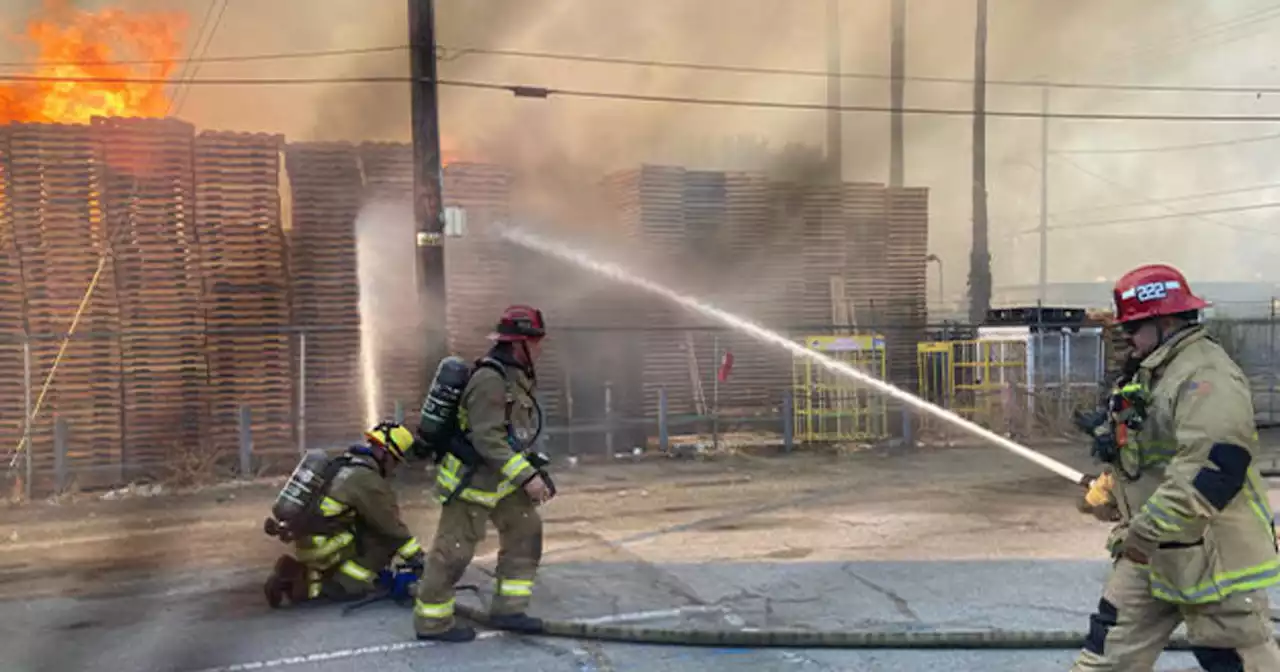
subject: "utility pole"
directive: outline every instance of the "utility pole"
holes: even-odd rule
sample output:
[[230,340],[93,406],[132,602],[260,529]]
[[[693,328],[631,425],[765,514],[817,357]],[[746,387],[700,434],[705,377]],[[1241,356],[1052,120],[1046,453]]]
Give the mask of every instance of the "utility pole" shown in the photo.
[[827,90],[828,103],[827,124],[827,150],[828,174],[833,183],[842,183],[842,151],[843,147],[842,124],[842,115],[839,108],[842,104],[840,42],[840,21],[839,0],[827,0],[827,69],[828,73]]
[[970,303],[970,321],[974,324],[980,324],[985,318],[991,304],[992,282],[989,248],[986,180],[985,93],[987,25],[987,0],[976,0],[975,60],[972,146],[972,242],[969,277]]
[[414,211],[419,255],[417,276],[422,285],[426,340],[424,356],[429,362],[446,353],[447,341],[445,302],[443,185],[439,130],[436,43],[433,0],[409,0],[410,50],[412,85],[412,128],[414,163]]
[[1039,281],[1038,296],[1041,306],[1045,305],[1047,300],[1048,238],[1048,220],[1049,148],[1049,103],[1050,91],[1048,87],[1043,87],[1042,93],[1041,144],[1041,172],[1040,200],[1039,239]]
[[903,111],[905,92],[905,43],[906,21],[906,0],[892,0],[891,22],[892,26],[891,49],[891,109],[890,187],[904,187],[904,128]]

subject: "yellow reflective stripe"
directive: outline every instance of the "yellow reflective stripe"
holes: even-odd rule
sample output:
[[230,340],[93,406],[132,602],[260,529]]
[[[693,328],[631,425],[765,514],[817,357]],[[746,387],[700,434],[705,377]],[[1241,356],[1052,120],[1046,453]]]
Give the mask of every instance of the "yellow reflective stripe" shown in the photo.
[[1153,595],[1166,601],[1185,604],[1199,604],[1220,601],[1235,593],[1264,589],[1280,583],[1280,557],[1253,567],[1215,574],[1212,579],[1188,589],[1178,589],[1166,578],[1153,571],[1150,576]]
[[[318,535],[310,538],[312,548],[299,549],[296,554],[298,561],[305,563],[316,562],[333,555],[354,542],[354,534],[350,532],[343,532],[331,537],[326,537]],[[330,561],[329,565],[334,564]]]
[[321,501],[319,506],[323,515],[329,517],[340,515],[346,511],[348,507],[344,504],[327,496],[325,496]]
[[1176,532],[1182,529],[1187,519],[1171,511],[1153,496],[1142,506],[1142,512],[1146,513],[1158,527],[1167,532]]
[[455,600],[451,599],[446,602],[437,604],[431,604],[425,603],[419,600],[415,600],[415,607],[414,611],[415,615],[422,618],[435,619],[442,619],[451,617],[454,612]]
[[406,542],[397,550],[396,554],[403,558],[409,558],[417,553],[421,550],[421,546],[416,538],[411,538]]
[[519,473],[527,468],[532,468],[525,456],[517,452],[504,464],[501,470],[504,476],[508,479],[513,479],[517,477]]
[[322,589],[322,584],[318,581],[310,581],[308,587],[308,599],[315,599],[320,596]]
[[[465,488],[459,495],[460,499],[481,505],[491,509],[502,499],[513,492],[518,488],[508,479],[504,479],[500,482],[496,493],[472,488]],[[437,472],[436,484],[446,491],[454,491],[460,485],[460,478],[455,471],[455,467],[461,467],[461,463],[454,456],[447,456]],[[439,494],[436,499],[442,502],[447,496],[443,494]]]
[[498,594],[504,596],[510,596],[523,597],[532,595],[533,581],[529,580],[499,579]]
[[341,573],[355,580],[368,583],[373,581],[375,577],[375,573],[359,565],[353,561],[349,560],[342,564],[339,570]]

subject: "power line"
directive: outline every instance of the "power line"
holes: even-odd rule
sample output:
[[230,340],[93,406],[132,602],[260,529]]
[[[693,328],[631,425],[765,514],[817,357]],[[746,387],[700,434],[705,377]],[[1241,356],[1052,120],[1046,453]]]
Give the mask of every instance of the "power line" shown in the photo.
[[1093,206],[1063,210],[1052,212],[1051,216],[1055,217],[1067,214],[1074,214],[1087,212],[1108,211],[1134,207],[1157,205],[1194,200],[1261,191],[1280,189],[1280,182],[1215,191],[1205,192],[1162,198],[1147,199],[1125,203]]
[[[440,79],[436,82],[441,86],[509,92],[518,97],[544,99],[554,96],[558,97],[764,109],[803,111],[832,111],[866,113],[887,113],[895,111],[889,107],[866,105],[831,105],[816,103],[712,98],[568,89],[560,89],[477,81]],[[1134,114],[1000,110],[987,110],[983,113],[989,117],[1027,119],[1043,118],[1084,121],[1144,121],[1214,123],[1280,123],[1280,115],[1223,115],[1146,113]],[[273,86],[363,84],[406,84],[414,82],[413,78],[400,76],[326,78],[209,78],[188,81],[188,85],[234,86],[268,85]],[[0,82],[27,82],[170,84],[171,80],[159,78],[105,77],[59,77],[16,75],[0,75]],[[974,112],[968,109],[911,107],[900,110],[904,114],[961,117],[971,116]]]
[[[212,41],[220,26],[230,0],[223,0],[218,12],[206,37],[198,58],[203,59],[207,53]],[[185,86],[180,82],[171,104],[174,110],[169,114],[175,114],[179,113],[192,87]],[[202,60],[193,61],[194,65],[188,78],[187,83],[193,82],[203,64]],[[210,0],[210,10],[212,10],[213,4],[218,0]],[[195,45],[199,46],[199,39]]]
[[1280,133],[1276,133],[1226,140],[1163,146],[1126,148],[1078,149],[1061,149],[1050,152],[1056,154],[1094,155],[1107,154],[1134,154],[1182,151],[1231,146],[1280,139]]
[[268,53],[243,55],[190,57],[177,59],[90,61],[0,62],[0,68],[29,68],[67,66],[90,67],[101,66],[181,64],[198,63],[230,63],[313,58],[389,53],[409,50],[407,45],[386,46],[342,49]]
[[[441,60],[450,61],[469,55],[475,55],[605,64],[728,73],[826,78],[832,75],[824,70],[763,67],[603,56],[557,52],[528,51],[471,47],[450,47],[440,46]],[[409,50],[408,44],[357,48],[287,52],[176,59],[37,62],[0,62],[0,68],[28,68],[54,66],[93,66],[252,62],[390,53]],[[988,79],[987,85],[1028,88],[1234,94],[1280,93],[1280,86],[1222,85],[1172,85],[1040,80]],[[911,82],[974,85],[973,79],[940,76],[906,75],[904,79]],[[892,75],[873,73],[841,72],[839,78],[856,80],[891,81]]]
[[[1090,228],[1182,217],[1190,217],[1197,218],[1220,227],[1264,235],[1280,235],[1278,231],[1259,229],[1225,222],[1206,216],[1212,214],[1219,214],[1225,212],[1235,212],[1274,207],[1280,203],[1239,206],[1235,209],[1228,208],[1195,212],[1179,211],[1166,205],[1131,187],[1084,167],[1075,161],[1060,155],[1058,159],[1074,169],[1115,189],[1138,196],[1148,203],[1165,209],[1169,214],[1152,218],[1119,218],[1111,220],[1094,221],[1072,224],[1060,224],[1049,228],[1063,229]],[[1028,230],[1023,233],[1029,233],[1035,230]]]
[[[1170,212],[1165,214],[1111,219],[1054,225],[1048,228],[1055,229],[1074,229],[1153,221],[1183,217],[1195,217],[1202,218],[1206,215],[1260,210],[1280,207],[1280,201],[1275,201],[1248,205],[1226,207],[1196,211]],[[1213,222],[1216,224],[1248,231],[1276,235],[1280,235],[1280,231],[1268,231],[1239,226],[1223,222]]]
[[[444,60],[453,60],[471,54],[505,57],[606,64],[716,72],[825,78],[831,76],[826,70],[777,68],[601,56],[558,52],[528,51],[471,47],[450,48],[441,46],[447,55]],[[988,79],[986,85],[1033,88],[1112,90],[1125,91],[1174,92],[1194,92],[1224,94],[1280,93],[1280,87],[1271,86],[1223,85],[1176,85],[1068,82],[1044,80],[1014,80]],[[973,79],[935,76],[908,75],[903,78],[908,81],[965,85],[974,85]],[[844,79],[888,81],[893,78],[887,74],[842,72],[838,76]]]

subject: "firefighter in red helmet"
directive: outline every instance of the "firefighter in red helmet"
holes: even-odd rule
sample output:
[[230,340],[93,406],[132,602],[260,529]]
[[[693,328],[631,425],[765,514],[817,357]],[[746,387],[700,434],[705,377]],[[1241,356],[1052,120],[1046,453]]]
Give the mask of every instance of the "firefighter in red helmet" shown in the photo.
[[[495,593],[490,609],[491,624],[504,629],[535,633],[543,628],[540,620],[526,614],[542,552],[542,522],[536,507],[554,494],[554,488],[528,452],[541,430],[541,412],[534,395],[535,367],[546,331],[542,312],[529,306],[515,304],[505,310],[490,338],[494,345],[478,363],[464,389],[457,412],[461,436],[481,458],[479,465],[466,465],[452,454],[442,460],[437,476],[437,490],[442,503],[440,519],[415,602],[414,628],[419,639],[461,642],[475,639],[475,629],[454,622],[454,587],[473,558],[475,549],[485,536],[487,523],[492,520],[500,538]],[[460,477],[462,470],[473,468],[469,483]]]
[[1209,304],[1193,294],[1184,276],[1170,265],[1144,265],[1120,277],[1113,290],[1117,319],[1131,347],[1130,364],[1112,396],[1110,425],[1096,434],[1095,454],[1102,458],[1111,487],[1105,506],[1117,523],[1107,544],[1114,564],[1074,670],[1151,670],[1178,624],[1185,623],[1196,660],[1208,671],[1280,670],[1280,651],[1273,638],[1266,588],[1280,583],[1280,565],[1266,484],[1256,467],[1257,439],[1249,384],[1243,373],[1200,324],[1200,311]]

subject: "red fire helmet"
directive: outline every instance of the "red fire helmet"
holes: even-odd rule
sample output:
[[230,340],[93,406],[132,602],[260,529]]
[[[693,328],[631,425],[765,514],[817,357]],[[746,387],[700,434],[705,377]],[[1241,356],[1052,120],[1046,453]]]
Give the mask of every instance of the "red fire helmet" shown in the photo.
[[1184,275],[1174,267],[1164,264],[1147,264],[1139,267],[1127,273],[1116,282],[1113,292],[1116,309],[1116,322],[1123,323],[1197,310],[1207,307],[1208,303],[1192,293]]
[[538,340],[546,336],[545,322],[541,310],[525,305],[511,305],[504,311],[494,331],[488,336],[492,340],[503,342],[514,342]]

